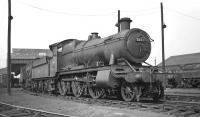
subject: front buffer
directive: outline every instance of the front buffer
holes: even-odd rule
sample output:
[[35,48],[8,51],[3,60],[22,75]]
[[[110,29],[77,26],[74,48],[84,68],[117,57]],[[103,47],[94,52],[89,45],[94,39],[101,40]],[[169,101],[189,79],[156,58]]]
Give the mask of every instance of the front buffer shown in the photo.
[[139,101],[141,97],[142,98],[153,98],[154,101],[156,101],[164,96],[164,87],[162,81],[156,77],[155,78],[155,74],[147,71],[138,71],[134,72],[129,72],[125,77],[125,79],[121,86],[121,92],[122,98],[126,101],[136,100]]

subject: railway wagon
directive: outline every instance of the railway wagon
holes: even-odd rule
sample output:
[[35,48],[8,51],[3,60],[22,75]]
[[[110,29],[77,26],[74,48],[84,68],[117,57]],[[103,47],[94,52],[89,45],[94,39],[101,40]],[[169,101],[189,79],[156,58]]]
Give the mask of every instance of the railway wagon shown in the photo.
[[200,70],[186,70],[188,71],[183,71],[180,73],[174,73],[172,78],[169,78],[168,81],[169,87],[177,88],[175,87],[184,88],[200,88]]
[[192,63],[194,64],[186,64],[174,67],[175,68],[170,67],[168,71],[172,73],[170,74],[173,74],[171,78],[168,78],[168,82],[169,86],[175,88],[175,87],[184,88],[199,88],[200,86],[200,64],[196,63]]
[[[150,65],[145,62],[148,58],[151,52],[151,39],[149,35],[144,31],[138,28],[134,28],[130,29],[130,25],[131,21],[130,18],[122,18],[119,23],[120,27],[120,32],[117,33],[104,38],[101,38],[97,33],[93,33],[89,36],[87,41],[80,40],[74,39],[68,39],[61,42],[56,43],[49,46],[53,54],[53,57],[39,59],[32,63],[32,69],[31,86],[34,91],[38,91],[57,92],[63,95],[73,94],[74,96],[79,97],[83,95],[89,95],[93,98],[99,98],[104,97],[108,95],[113,95],[121,97],[123,100],[128,101],[136,100],[139,101],[143,97],[152,98],[156,100],[163,97],[164,93],[164,83],[163,74],[159,73],[157,69]],[[148,64],[145,66],[142,64],[144,63]]]
[[191,71],[187,70],[189,71],[183,71],[185,72],[181,73],[182,78],[181,79],[181,84],[180,82],[181,86],[181,87],[185,87],[196,88],[200,88],[200,70],[189,70]]

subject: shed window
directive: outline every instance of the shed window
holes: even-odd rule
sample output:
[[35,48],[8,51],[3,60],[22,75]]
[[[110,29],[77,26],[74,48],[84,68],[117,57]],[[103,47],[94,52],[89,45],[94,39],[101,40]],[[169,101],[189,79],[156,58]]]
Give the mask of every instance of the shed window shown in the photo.
[[44,57],[42,56],[46,56],[46,53],[42,52],[44,53],[40,52],[42,53],[39,53],[39,56]]

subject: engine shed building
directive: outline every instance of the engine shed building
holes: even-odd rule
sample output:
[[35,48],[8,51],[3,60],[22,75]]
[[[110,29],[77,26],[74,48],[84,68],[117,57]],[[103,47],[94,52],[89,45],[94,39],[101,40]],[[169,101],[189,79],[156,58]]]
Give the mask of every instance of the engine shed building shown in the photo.
[[[33,61],[34,59],[39,58],[46,56],[52,56],[52,52],[48,49],[30,49],[18,48],[14,48],[12,49],[11,58],[11,72],[14,72],[15,75],[18,75],[20,72],[20,68]],[[6,68],[2,68],[1,70],[0,68],[0,73],[5,74],[7,74]]]
[[5,68],[1,68],[0,71],[0,89],[2,87],[6,87],[7,83],[7,69]]
[[[52,56],[52,52],[48,49],[30,49],[18,48],[14,48],[12,49],[11,58],[11,70],[12,74],[16,76],[20,74],[20,71],[21,67],[22,67],[29,63],[33,61],[34,59],[39,58],[46,56]],[[7,84],[7,68],[1,68],[0,71],[0,87],[5,87]]]
[[39,58],[46,56],[52,56],[52,52],[48,49],[26,49],[18,48],[14,48],[12,49],[11,60],[11,71],[15,73],[15,75],[18,75],[20,72],[20,68],[33,61],[34,59]]
[[[200,53],[191,53],[193,54],[188,54],[173,56],[170,57],[165,60],[166,70],[169,73],[174,73],[173,78],[175,78],[177,80],[190,79],[194,80],[195,78],[195,80],[200,79]],[[162,63],[158,64],[159,67],[163,66],[162,65]],[[180,81],[179,83],[179,84],[176,85],[181,85],[180,83],[181,83]]]

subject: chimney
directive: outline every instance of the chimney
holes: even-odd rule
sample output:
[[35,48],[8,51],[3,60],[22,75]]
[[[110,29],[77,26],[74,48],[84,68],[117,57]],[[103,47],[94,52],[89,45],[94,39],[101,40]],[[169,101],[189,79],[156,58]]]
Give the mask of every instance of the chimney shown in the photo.
[[97,32],[92,32],[94,33],[90,33],[92,34],[88,36],[88,40],[97,39],[101,38],[100,35],[99,37]]
[[91,33],[92,35],[92,37],[93,39],[98,38],[98,33],[96,32]]
[[120,28],[120,32],[128,29],[129,31],[130,27],[130,24],[132,21],[130,18],[126,17],[122,18],[121,18],[119,22]]

